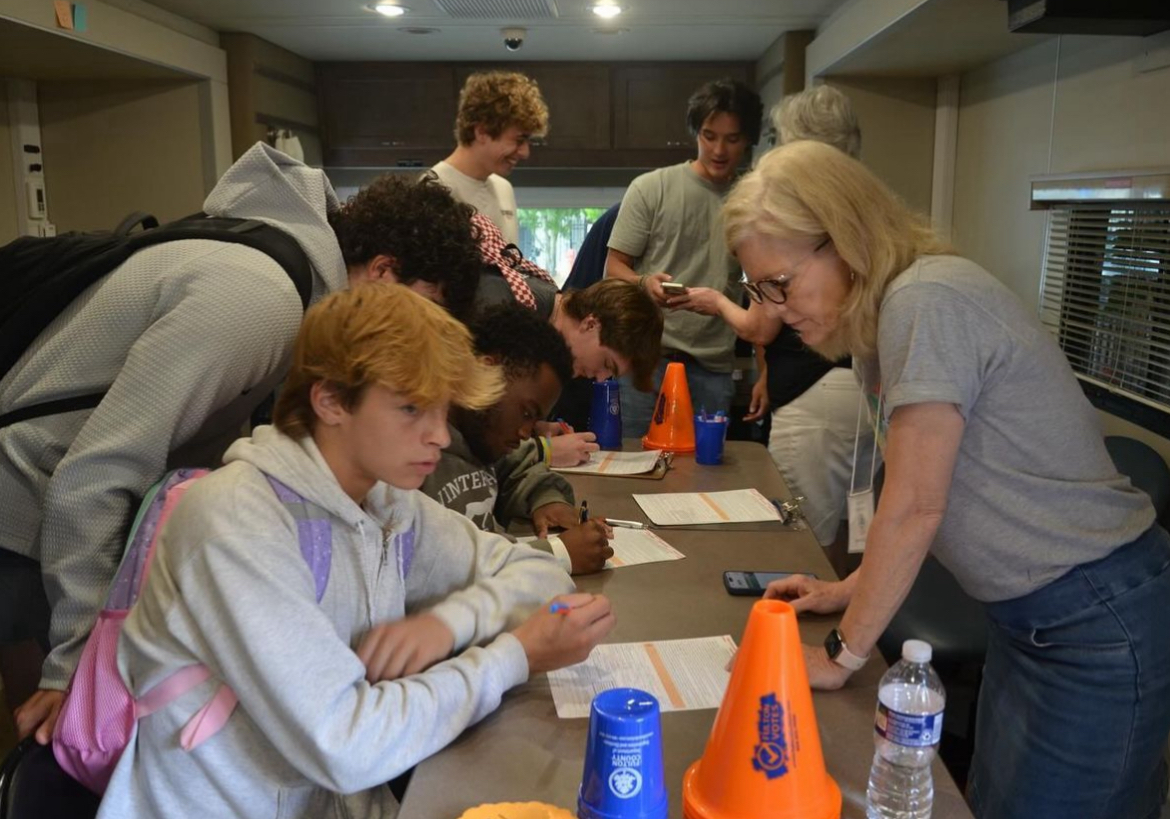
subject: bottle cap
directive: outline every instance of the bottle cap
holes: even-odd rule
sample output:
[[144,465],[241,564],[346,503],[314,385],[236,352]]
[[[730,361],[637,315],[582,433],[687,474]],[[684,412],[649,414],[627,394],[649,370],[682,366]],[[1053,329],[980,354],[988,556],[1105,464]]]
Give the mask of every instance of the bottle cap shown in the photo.
[[902,652],[902,658],[908,662],[917,663],[929,663],[932,658],[932,648],[930,644],[924,641],[911,639],[904,642]]

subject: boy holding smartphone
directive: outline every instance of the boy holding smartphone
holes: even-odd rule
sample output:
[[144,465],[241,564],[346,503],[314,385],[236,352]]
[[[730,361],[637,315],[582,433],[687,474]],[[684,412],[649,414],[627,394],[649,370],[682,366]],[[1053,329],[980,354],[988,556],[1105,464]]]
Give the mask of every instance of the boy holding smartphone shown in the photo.
[[690,310],[685,287],[707,287],[723,292],[737,304],[740,299],[740,268],[726,247],[722,231],[721,207],[747,149],[758,141],[763,109],[759,97],[742,82],[727,79],[706,83],[688,101],[687,122],[697,144],[696,160],[652,171],[635,179],[625,195],[607,247],[606,276],[640,283],[661,307],[668,308],[662,340],[663,355],[654,377],[654,393],[640,393],[622,381],[623,437],[642,436],[648,429],[655,398],[668,362],[684,362],[694,408],[729,413],[733,392],[734,332],[718,317]]

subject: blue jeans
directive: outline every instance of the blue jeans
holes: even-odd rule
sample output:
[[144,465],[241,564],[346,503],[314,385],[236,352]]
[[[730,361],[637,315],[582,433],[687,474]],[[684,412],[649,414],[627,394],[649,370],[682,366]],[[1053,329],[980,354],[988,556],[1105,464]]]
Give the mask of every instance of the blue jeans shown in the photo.
[[974,813],[982,819],[1144,819],[1157,816],[1166,790],[1167,772],[1162,753],[1170,728],[1170,536],[1157,524],[1137,539],[1102,559],[1076,567],[1057,580],[1021,598],[988,605],[989,645],[978,704],[975,750],[968,791]]
[[[693,408],[697,414],[703,407],[710,415],[719,410],[729,414],[731,401],[734,394],[734,384],[731,373],[717,373],[704,368],[692,359],[683,359]],[[669,359],[663,357],[653,375],[653,392],[645,393],[637,390],[628,376],[621,377],[622,426],[624,438],[641,437],[647,433],[657,397]]]

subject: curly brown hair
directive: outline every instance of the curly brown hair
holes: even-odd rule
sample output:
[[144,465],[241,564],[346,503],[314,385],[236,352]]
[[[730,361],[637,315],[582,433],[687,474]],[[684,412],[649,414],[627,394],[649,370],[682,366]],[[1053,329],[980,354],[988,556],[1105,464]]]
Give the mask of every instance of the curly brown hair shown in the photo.
[[455,131],[455,137],[460,145],[468,145],[475,141],[475,126],[482,126],[491,138],[498,138],[509,126],[516,126],[524,133],[535,136],[546,135],[548,128],[548,109],[534,80],[520,73],[495,71],[472,74],[461,89]]
[[419,177],[389,173],[381,176],[349,200],[329,218],[347,265],[365,264],[380,254],[392,257],[397,263],[395,274],[398,282],[407,285],[420,280],[434,284],[440,289],[446,307],[456,318],[465,319],[470,315],[483,263],[480,255],[478,230],[472,224],[473,208],[453,198],[449,190],[432,176]]

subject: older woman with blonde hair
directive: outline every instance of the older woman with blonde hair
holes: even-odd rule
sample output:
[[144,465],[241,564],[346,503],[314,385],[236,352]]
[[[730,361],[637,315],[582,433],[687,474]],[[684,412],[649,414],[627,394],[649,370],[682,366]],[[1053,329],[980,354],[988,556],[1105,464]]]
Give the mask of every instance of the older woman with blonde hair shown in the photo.
[[845,613],[823,648],[804,648],[810,681],[815,688],[838,689],[865,660],[906,595],[928,549],[987,610],[989,637],[968,795],[979,817],[1110,817],[1155,817],[1165,792],[1166,768],[1160,752],[1170,729],[1170,640],[1165,637],[1166,600],[1170,600],[1170,537],[1156,524],[1150,499],[1117,473],[1104,446],[1100,424],[1056,342],[1010,291],[979,265],[955,255],[868,170],[838,150],[813,142],[798,142],[773,150],[732,192],[723,211],[727,237],[767,315],[794,328],[807,344],[829,358],[852,354],[884,453],[887,474],[859,570],[838,583],[798,577],[772,583],[766,596],[789,600],[798,611]]

